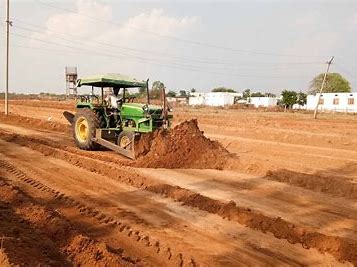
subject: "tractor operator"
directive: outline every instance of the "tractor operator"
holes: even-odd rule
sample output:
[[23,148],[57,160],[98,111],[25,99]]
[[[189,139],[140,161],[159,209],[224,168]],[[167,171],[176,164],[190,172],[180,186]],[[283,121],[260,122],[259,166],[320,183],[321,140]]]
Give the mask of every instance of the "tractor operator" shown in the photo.
[[114,87],[113,90],[113,95],[110,95],[109,97],[109,101],[110,99],[109,103],[111,107],[117,109],[118,107],[118,103],[122,101],[122,98],[120,97],[118,97],[118,95],[120,88],[116,87]]

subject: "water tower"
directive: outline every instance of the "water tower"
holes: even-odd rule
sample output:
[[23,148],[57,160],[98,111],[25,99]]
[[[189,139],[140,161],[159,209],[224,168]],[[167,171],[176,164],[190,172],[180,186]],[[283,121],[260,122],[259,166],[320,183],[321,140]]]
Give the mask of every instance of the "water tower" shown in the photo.
[[66,88],[66,98],[72,98],[76,96],[77,94],[76,82],[77,80],[78,75],[77,74],[77,67],[65,67]]

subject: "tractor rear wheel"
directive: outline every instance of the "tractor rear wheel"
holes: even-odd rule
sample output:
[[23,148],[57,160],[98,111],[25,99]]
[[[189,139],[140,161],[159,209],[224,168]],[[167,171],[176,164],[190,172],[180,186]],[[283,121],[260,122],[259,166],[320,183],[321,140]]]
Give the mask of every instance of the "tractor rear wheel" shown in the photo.
[[100,128],[100,120],[98,115],[93,111],[87,108],[80,109],[75,115],[72,124],[73,130],[73,134],[75,141],[76,145],[80,148],[84,150],[93,150],[98,149],[99,145],[93,141],[95,134],[97,128]]
[[118,145],[122,148],[130,151],[132,150],[134,145],[134,141],[135,133],[133,132],[125,131],[121,131],[118,137],[118,142],[117,140]]

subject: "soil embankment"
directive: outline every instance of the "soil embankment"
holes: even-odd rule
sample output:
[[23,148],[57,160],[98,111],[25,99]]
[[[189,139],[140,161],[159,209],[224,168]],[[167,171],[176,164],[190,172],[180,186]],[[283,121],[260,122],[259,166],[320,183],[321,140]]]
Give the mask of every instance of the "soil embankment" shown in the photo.
[[169,130],[160,130],[153,133],[142,136],[136,146],[136,152],[138,159],[134,166],[140,167],[161,168],[192,168],[203,169],[207,168],[216,169],[224,169],[227,165],[227,160],[236,157],[225,148],[217,141],[213,141],[203,135],[205,134],[199,129],[197,120],[189,120],[181,123]]

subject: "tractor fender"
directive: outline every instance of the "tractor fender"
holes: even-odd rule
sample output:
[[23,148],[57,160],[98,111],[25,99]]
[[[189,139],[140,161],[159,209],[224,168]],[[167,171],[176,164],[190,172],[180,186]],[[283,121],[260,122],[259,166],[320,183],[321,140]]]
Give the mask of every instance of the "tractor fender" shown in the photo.
[[63,115],[67,120],[70,124],[72,124],[74,119],[75,114],[74,116],[74,114],[67,111],[65,111],[64,110]]

